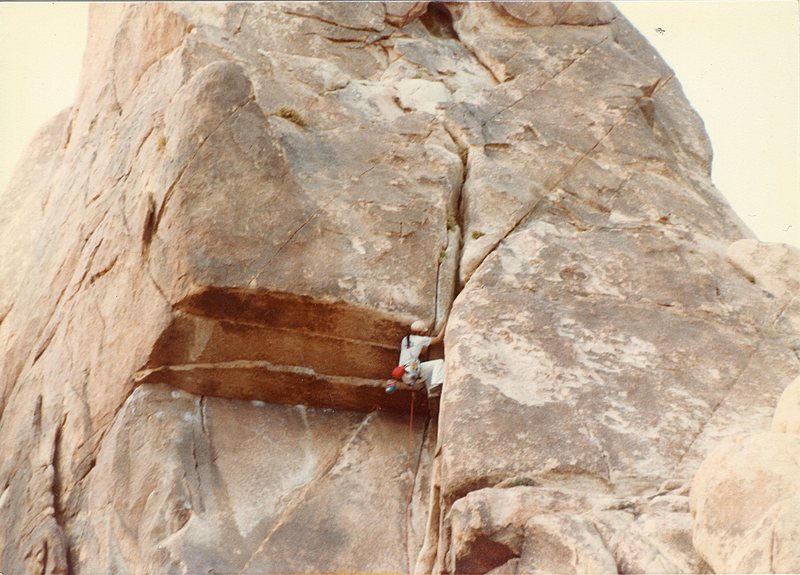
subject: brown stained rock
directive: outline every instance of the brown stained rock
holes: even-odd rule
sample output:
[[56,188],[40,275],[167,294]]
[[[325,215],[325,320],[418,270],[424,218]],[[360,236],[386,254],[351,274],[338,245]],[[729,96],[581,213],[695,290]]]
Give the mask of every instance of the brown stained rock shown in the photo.
[[[374,380],[384,378],[397,361],[399,340],[403,337],[399,333],[393,345],[381,345],[368,341],[364,343],[354,338],[337,338],[282,326],[246,322],[246,312],[237,317],[238,321],[219,320],[185,313],[178,313],[169,328],[163,333],[144,369],[154,369],[164,366],[225,363],[233,358],[237,361],[264,361],[281,366],[303,366],[321,374]],[[298,310],[301,314],[313,309],[313,304]],[[342,319],[342,314],[335,316],[336,321]]]
[[386,394],[382,381],[357,379],[351,376],[325,376],[316,374],[313,370],[281,365],[275,365],[265,361],[240,361],[169,366],[141,372],[137,377],[137,383],[149,383],[162,382],[198,395],[221,397],[244,400],[262,400],[266,398],[272,404],[301,405],[365,412],[383,410],[409,412],[413,401],[415,411],[422,416],[427,415],[428,407],[424,392],[415,393],[399,389],[391,395]]
[[[294,358],[263,357],[275,363],[313,369],[320,375],[385,378],[396,361],[396,345],[415,317],[433,324],[439,249],[447,244],[445,225],[452,194],[462,174],[458,158],[444,150],[412,143],[404,135],[387,133],[377,147],[363,125],[356,124],[354,131],[329,136],[282,119],[267,118],[252,97],[251,85],[242,68],[232,63],[214,63],[200,70],[179,93],[164,120],[168,140],[165,152],[179,169],[161,196],[155,197],[143,231],[144,250],[155,278],[175,306],[188,312],[267,328],[288,329],[290,339],[310,334],[313,341],[329,342],[308,351],[319,360],[306,362],[301,345]],[[245,360],[247,352],[229,345],[227,353],[215,361]],[[430,170],[409,174],[410,156],[429,161]],[[226,390],[223,378],[212,386],[218,396],[241,397],[241,393]],[[268,349],[276,345],[270,336],[253,341]],[[346,368],[340,357],[346,353],[356,364],[355,369]],[[252,389],[248,395],[271,401],[272,397]],[[416,281],[400,282],[410,274]]]

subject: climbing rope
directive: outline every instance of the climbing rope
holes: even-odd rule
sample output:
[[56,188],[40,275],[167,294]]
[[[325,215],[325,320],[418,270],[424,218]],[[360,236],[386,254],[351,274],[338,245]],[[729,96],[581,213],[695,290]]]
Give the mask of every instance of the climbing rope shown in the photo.
[[[412,468],[413,462],[413,426],[414,416],[415,392],[412,388],[410,410],[407,451],[408,455],[407,464],[408,472],[410,477],[406,503],[405,515],[406,531],[406,543],[408,546],[409,537],[411,530],[411,505],[413,494],[415,479],[415,474]],[[409,572],[411,566],[409,564]]]
[[411,475],[411,480],[407,504],[409,504],[413,493],[414,475],[412,467],[413,461],[413,431],[414,413],[415,395],[416,391],[412,390],[411,394],[410,415],[409,421],[408,440],[407,450],[408,456],[408,460],[407,464],[408,470]]

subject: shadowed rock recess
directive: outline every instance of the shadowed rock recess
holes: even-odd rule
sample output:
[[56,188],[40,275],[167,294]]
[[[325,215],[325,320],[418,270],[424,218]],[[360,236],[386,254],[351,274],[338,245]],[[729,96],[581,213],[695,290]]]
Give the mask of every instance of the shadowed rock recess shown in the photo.
[[[779,533],[779,554],[762,553],[777,540],[757,528],[759,513],[736,515],[736,533],[725,532],[719,485],[737,484],[730,471],[750,459],[717,451],[689,506],[689,484],[708,453],[725,441],[759,450],[779,396],[800,370],[800,283],[785,276],[797,253],[757,242],[711,184],[709,139],[668,66],[609,3],[291,3],[250,4],[102,4],[91,7],[89,40],[76,104],[40,129],[2,197],[0,232],[0,569],[6,573],[269,573],[314,572],[518,573],[697,573],[753,565],[766,570],[796,565],[800,526],[792,514],[766,513]],[[449,314],[445,344],[447,375],[437,420],[421,394],[384,394],[381,384],[397,360],[399,341],[415,319],[437,331]],[[790,490],[798,438],[790,418],[794,394],[781,407],[781,468],[771,485]],[[724,562],[731,546],[748,551],[740,563]]]

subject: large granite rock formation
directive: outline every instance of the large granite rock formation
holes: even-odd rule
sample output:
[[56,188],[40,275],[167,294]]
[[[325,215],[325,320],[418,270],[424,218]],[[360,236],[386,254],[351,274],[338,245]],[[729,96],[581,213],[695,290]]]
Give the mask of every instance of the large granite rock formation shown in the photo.
[[[800,375],[785,388],[778,400],[770,429],[764,428],[729,439],[715,448],[697,471],[692,486],[691,500],[695,547],[716,572],[758,572],[791,573],[800,571],[800,412]],[[758,285],[764,285],[787,311],[782,318],[784,330],[800,333],[800,297],[800,250],[789,246],[761,244],[752,240],[742,240],[733,244],[728,251],[728,260]]]
[[[74,106],[41,129],[3,197],[0,223],[0,570],[7,572],[287,572],[310,571],[451,572],[698,572],[709,568],[692,546],[688,483],[712,447],[768,426],[777,396],[800,368],[798,285],[781,279],[785,263],[764,264],[759,245],[711,185],[709,140],[669,68],[611,5],[599,3],[395,3],[142,4],[93,6],[82,83]],[[419,394],[384,395],[381,382],[396,361],[398,341],[416,318],[436,331],[450,315],[444,348],[448,373],[437,421]]]

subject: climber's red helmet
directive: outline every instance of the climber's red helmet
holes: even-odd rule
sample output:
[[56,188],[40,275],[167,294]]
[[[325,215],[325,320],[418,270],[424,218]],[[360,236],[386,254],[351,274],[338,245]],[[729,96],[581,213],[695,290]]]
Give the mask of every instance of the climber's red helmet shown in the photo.
[[402,366],[398,366],[393,369],[391,373],[391,377],[396,380],[401,380],[402,378],[405,373],[405,368]]

